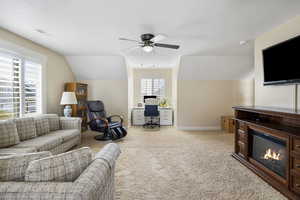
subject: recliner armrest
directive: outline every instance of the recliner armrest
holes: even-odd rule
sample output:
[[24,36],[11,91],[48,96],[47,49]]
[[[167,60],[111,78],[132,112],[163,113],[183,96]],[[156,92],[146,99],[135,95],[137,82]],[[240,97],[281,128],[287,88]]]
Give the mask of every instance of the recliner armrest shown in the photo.
[[121,126],[123,124],[123,120],[124,122],[123,116],[119,115],[114,115],[110,116],[107,118],[109,122],[113,121],[111,119],[116,117],[120,119]]
[[106,128],[107,127],[109,126],[109,122],[108,119],[102,117],[98,117],[96,118],[95,118],[89,121],[88,124],[92,123],[92,122],[96,121],[97,125],[98,124],[99,127],[99,124],[97,122],[97,120],[102,121],[103,121],[103,122]]

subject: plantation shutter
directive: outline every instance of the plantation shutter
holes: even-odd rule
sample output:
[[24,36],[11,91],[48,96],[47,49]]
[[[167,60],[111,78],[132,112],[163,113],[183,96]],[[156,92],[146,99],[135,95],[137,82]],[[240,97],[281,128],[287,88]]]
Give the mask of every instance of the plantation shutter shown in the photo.
[[13,117],[18,117],[20,116],[21,106],[21,89],[20,91],[21,85],[21,61],[18,59],[8,54],[0,53],[0,119],[12,118]]
[[163,79],[153,79],[153,83],[152,94],[155,95],[160,98],[163,97],[164,97],[165,93],[165,80]]
[[40,113],[41,103],[41,66],[39,63],[35,63],[27,60],[25,60],[24,69],[24,90],[23,88],[24,94],[24,114]]
[[145,96],[152,95],[152,79],[142,79],[141,82],[141,93],[142,97]]
[[161,98],[165,96],[165,80],[163,79],[141,79],[141,93],[142,99],[145,96],[154,95],[158,97],[159,98]]

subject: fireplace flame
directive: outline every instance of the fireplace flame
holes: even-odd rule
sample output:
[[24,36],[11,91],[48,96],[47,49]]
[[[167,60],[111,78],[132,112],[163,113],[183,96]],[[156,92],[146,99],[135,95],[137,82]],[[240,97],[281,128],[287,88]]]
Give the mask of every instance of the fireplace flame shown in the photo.
[[271,150],[272,149],[267,149],[267,150],[264,156],[264,159],[269,160],[269,159],[274,160],[280,160],[279,157],[280,157],[280,153],[277,153]]

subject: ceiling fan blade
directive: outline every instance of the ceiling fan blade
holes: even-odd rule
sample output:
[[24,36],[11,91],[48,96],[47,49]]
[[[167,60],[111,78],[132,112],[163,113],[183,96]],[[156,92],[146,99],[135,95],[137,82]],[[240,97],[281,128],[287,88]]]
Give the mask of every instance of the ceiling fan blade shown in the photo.
[[164,35],[160,34],[158,35],[157,35],[150,40],[151,41],[155,43],[161,41],[165,39],[167,37]]
[[159,43],[154,43],[154,46],[166,48],[176,49],[180,49],[178,48],[181,46],[177,45],[165,44]]
[[129,39],[121,37],[119,37],[119,40],[127,41],[134,42],[141,43],[141,42],[137,40]]

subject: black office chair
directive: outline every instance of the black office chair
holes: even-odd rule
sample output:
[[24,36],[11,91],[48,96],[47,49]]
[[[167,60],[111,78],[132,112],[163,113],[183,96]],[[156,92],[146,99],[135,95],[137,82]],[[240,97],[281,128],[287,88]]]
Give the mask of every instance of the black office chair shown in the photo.
[[[143,126],[144,128],[147,127],[153,128],[157,126],[160,127],[160,114],[158,109],[158,105],[147,105],[146,103],[145,108],[144,114],[145,118],[145,122],[146,122]],[[150,120],[149,120],[146,118],[150,118]],[[156,122],[153,120],[156,119]]]
[[[104,134],[95,136],[95,139],[103,141],[108,140],[116,140],[124,137],[128,134],[125,128],[123,128],[123,119],[121,116],[117,115],[113,115],[109,117],[106,116],[106,112],[104,108],[104,105],[102,101],[88,101],[87,104],[87,110],[89,118],[89,120],[88,124],[91,130],[101,132]],[[112,118],[117,118],[120,120],[118,121],[112,121]]]

